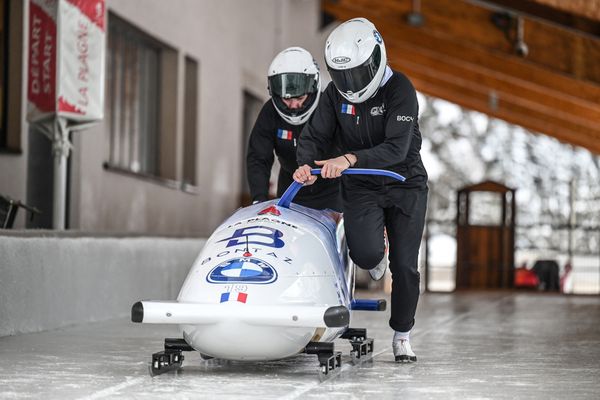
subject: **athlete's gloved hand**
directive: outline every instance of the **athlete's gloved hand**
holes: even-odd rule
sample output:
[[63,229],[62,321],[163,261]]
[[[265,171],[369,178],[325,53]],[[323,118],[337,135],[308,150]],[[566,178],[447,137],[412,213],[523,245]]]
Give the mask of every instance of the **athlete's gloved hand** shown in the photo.
[[301,183],[305,185],[311,185],[317,180],[317,176],[311,174],[311,167],[306,164],[296,170],[293,175],[293,179],[297,182]]
[[316,165],[321,166],[321,173],[322,177],[327,178],[335,178],[340,177],[343,171],[347,169],[351,166],[351,160],[349,156],[355,157],[354,155],[350,154],[351,155],[341,156],[327,160],[315,161]]

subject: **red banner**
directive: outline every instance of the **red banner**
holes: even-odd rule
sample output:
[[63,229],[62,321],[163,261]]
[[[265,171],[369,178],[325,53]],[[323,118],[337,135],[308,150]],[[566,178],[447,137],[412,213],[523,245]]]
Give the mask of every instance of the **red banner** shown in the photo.
[[28,82],[28,99],[42,112],[51,112],[55,110],[56,88],[56,23],[39,5],[30,2],[29,27],[29,51]]

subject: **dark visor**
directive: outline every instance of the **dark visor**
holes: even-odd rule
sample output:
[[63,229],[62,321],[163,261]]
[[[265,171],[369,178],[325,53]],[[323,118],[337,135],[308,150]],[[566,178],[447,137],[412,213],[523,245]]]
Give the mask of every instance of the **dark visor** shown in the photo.
[[356,93],[365,88],[372,81],[378,70],[381,62],[381,50],[379,45],[376,45],[370,57],[362,64],[353,68],[345,70],[338,70],[328,67],[329,73],[337,89],[342,92],[349,92]]
[[317,79],[315,75],[311,75],[300,73],[282,73],[284,74],[275,75],[268,78],[269,86],[272,96],[277,96],[286,99],[298,97],[315,92],[317,89]]

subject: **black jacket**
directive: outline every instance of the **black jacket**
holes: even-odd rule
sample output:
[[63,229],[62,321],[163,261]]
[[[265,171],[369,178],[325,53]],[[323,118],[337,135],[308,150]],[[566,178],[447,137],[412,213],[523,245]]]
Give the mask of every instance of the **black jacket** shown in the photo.
[[[247,154],[247,176],[253,201],[264,201],[268,199],[269,181],[275,153],[281,166],[278,179],[277,195],[279,198],[293,181],[292,175],[298,166],[296,160],[296,148],[298,139],[304,125],[293,125],[286,122],[277,112],[271,100],[268,100],[261,109],[250,136]],[[330,208],[336,210],[341,210],[339,195],[339,180],[320,180],[313,185],[302,188],[297,195],[293,202],[310,207],[320,209]],[[334,153],[332,144],[325,153],[331,155]]]
[[344,185],[355,186],[373,189],[379,188],[383,185],[400,185],[405,188],[425,188],[427,183],[427,174],[420,157],[421,137],[418,122],[418,106],[415,89],[406,76],[393,70],[393,74],[376,95],[362,103],[352,104],[340,95],[332,81],[321,96],[320,102],[311,119],[303,129],[298,145],[297,153],[298,165],[313,164],[312,160],[325,158],[321,151],[332,143],[337,143],[343,151],[339,154],[354,153],[357,158],[356,168],[373,168],[390,170],[399,173],[408,179],[403,184],[388,177],[362,176],[343,176]]

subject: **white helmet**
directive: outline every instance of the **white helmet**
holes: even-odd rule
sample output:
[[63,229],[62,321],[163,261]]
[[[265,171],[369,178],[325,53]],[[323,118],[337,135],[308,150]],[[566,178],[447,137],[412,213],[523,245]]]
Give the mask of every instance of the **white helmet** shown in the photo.
[[325,49],[325,58],[329,73],[337,89],[344,98],[353,103],[361,103],[373,96],[378,89],[383,78],[387,62],[386,50],[382,38],[373,23],[364,18],[356,18],[345,22],[336,28],[328,37]]
[[[273,60],[268,71],[268,88],[275,108],[284,120],[293,125],[299,125],[305,123],[318,105],[321,89],[321,83],[318,65],[309,52],[301,47],[290,47],[279,53]],[[306,95],[308,96],[301,107],[296,109],[289,109],[282,99],[289,99]]]

